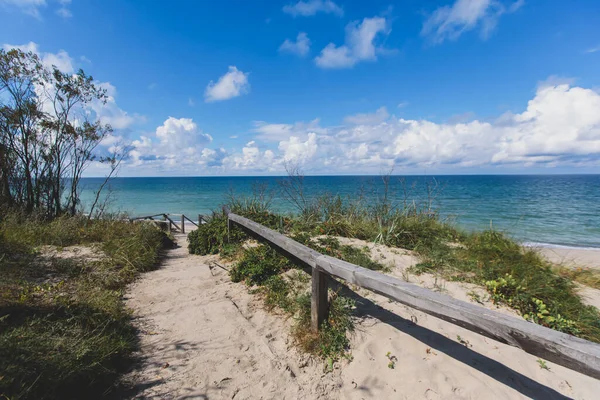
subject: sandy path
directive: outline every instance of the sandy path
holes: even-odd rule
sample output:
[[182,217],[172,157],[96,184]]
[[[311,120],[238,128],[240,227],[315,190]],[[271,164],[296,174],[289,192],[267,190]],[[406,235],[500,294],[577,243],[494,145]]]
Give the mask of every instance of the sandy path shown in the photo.
[[226,271],[219,268],[210,269],[207,263],[213,258],[189,255],[185,236],[179,236],[180,247],[169,252],[160,269],[146,274],[131,287],[126,301],[138,317],[135,321],[142,331],[141,339],[143,363],[129,378],[141,391],[135,398],[162,399],[265,399],[328,398],[327,394],[334,390],[334,378],[332,374],[324,375],[322,366],[298,354],[287,340],[287,322],[282,318],[259,309],[256,297],[249,294],[244,285],[231,283]]
[[[230,282],[227,272],[217,268],[210,270],[207,263],[216,258],[188,255],[185,238],[179,237],[182,246],[170,252],[161,269],[146,274],[130,288],[128,303],[140,318],[136,320],[142,331],[142,366],[129,377],[140,391],[136,398],[163,399],[479,399],[493,398],[504,399],[538,398],[542,399],[595,399],[600,391],[600,381],[550,363],[549,370],[540,368],[536,357],[409,308],[362,289],[346,293],[356,299],[356,331],[351,337],[353,361],[338,364],[332,373],[323,374],[323,364],[300,354],[289,341],[290,320],[265,312],[258,297],[249,293],[244,284]],[[386,259],[398,267],[411,264],[407,254],[385,254]],[[449,285],[443,290],[460,299],[468,289]],[[396,358],[394,368],[389,368],[388,354]],[[429,282],[417,282],[427,287]]]

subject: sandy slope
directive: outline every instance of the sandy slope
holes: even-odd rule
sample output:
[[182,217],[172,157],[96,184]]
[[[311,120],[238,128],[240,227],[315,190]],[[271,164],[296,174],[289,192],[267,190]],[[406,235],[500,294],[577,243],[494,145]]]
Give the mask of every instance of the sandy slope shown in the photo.
[[243,284],[235,284],[230,281],[227,272],[219,268],[209,268],[208,263],[213,258],[188,255],[185,237],[178,237],[180,247],[170,252],[161,269],[146,274],[130,288],[127,304],[134,309],[138,318],[136,322],[142,329],[143,365],[129,377],[141,390],[137,398],[165,399],[184,398],[211,399],[263,399],[328,398],[337,382],[332,374],[323,374],[323,366],[298,354],[288,341],[287,332],[289,323],[279,316],[268,314],[258,307],[258,301]]
[[[336,398],[359,399],[403,399],[562,398],[595,399],[600,391],[600,381],[549,363],[549,370],[541,369],[536,357],[396,303],[362,289],[347,293],[356,299],[357,328],[352,338],[352,361],[340,363],[333,373],[324,374],[322,364],[298,353],[287,338],[291,321],[264,311],[255,295],[250,295],[244,285],[231,283],[226,272],[218,268],[210,269],[207,264],[212,258],[188,255],[184,240],[180,240],[182,247],[172,251],[161,269],[144,275],[130,290],[128,303],[140,318],[136,321],[142,329],[144,364],[129,377],[140,387],[139,398],[257,399]],[[372,253],[395,265],[394,275],[406,277],[412,282],[446,292],[464,300],[471,299],[466,293],[477,288],[440,281],[428,276],[420,277],[407,276],[402,270],[416,260],[411,254],[385,248],[373,248]],[[397,359],[393,369],[388,366],[392,355]]]

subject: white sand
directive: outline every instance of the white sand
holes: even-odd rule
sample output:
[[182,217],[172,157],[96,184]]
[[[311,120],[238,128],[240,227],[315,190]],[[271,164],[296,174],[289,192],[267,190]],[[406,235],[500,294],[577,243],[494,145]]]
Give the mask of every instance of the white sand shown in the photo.
[[579,249],[571,248],[549,247],[542,247],[536,249],[550,261],[556,264],[571,267],[595,268],[600,269],[600,249]]
[[[130,288],[128,303],[138,316],[137,323],[142,328],[143,364],[129,377],[141,390],[138,398],[257,399],[469,399],[562,398],[595,399],[600,391],[600,381],[547,362],[549,370],[541,369],[534,356],[414,310],[362,289],[354,296],[357,303],[357,328],[352,338],[352,361],[339,363],[333,373],[323,373],[323,364],[298,353],[289,339],[290,320],[264,311],[257,296],[249,294],[244,284],[231,282],[226,272],[218,268],[210,269],[207,264],[213,257],[189,256],[183,239],[180,248],[171,251],[162,268],[146,274]],[[396,265],[392,274],[468,301],[473,298],[465,293],[478,288],[440,280],[433,276],[409,277],[402,271],[417,260],[409,253],[370,245],[373,253]],[[394,369],[389,368],[388,352],[397,359]],[[482,302],[488,307],[495,307],[486,301]]]

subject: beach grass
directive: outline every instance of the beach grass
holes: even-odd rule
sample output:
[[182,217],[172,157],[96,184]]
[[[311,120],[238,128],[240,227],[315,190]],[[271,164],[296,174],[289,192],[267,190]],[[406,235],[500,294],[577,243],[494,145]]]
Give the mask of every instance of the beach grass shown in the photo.
[[[170,241],[161,231],[146,223],[133,224],[109,219],[88,221],[84,218],[61,218],[48,222],[15,214],[0,222],[0,372],[0,398],[17,399],[66,399],[101,398],[117,391],[120,374],[132,364],[132,353],[138,346],[136,332],[131,323],[131,317],[122,300],[125,288],[139,273],[155,268],[160,258],[161,251]],[[45,257],[46,245],[53,245],[58,253],[69,245],[92,246],[94,257],[84,258]]]
[[[595,307],[585,305],[577,294],[574,281],[595,282],[595,274],[588,272],[576,272],[559,271],[533,250],[525,248],[505,234],[494,230],[471,233],[462,232],[449,220],[442,219],[428,200],[421,203],[406,201],[399,205],[391,204],[384,195],[378,202],[367,204],[361,198],[347,199],[327,194],[310,200],[296,198],[294,203],[300,205],[295,215],[279,215],[269,211],[268,204],[261,204],[261,198],[239,199],[229,205],[232,211],[285,234],[323,253],[376,270],[384,270],[373,263],[366,251],[353,254],[345,247],[338,244],[332,236],[355,238],[414,251],[422,261],[412,269],[412,273],[436,273],[450,280],[474,283],[485,288],[494,302],[516,309],[526,320],[600,343],[600,314]],[[245,240],[243,232],[234,226],[228,230],[220,229],[217,240],[224,244]],[[226,215],[220,214],[220,227],[226,227]],[[190,236],[190,244],[196,239]]]

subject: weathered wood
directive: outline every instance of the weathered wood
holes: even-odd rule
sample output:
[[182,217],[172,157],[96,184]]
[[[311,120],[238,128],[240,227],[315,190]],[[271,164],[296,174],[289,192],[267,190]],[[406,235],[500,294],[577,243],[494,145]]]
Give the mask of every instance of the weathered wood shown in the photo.
[[181,232],[181,228],[177,226],[177,224],[166,214],[164,214],[164,218],[170,222],[170,226],[174,227],[175,229]]
[[184,218],[191,223],[197,227],[199,227],[200,219],[198,223],[196,223],[196,222],[192,220],[188,217],[184,215],[182,215],[182,218]]
[[185,217],[182,213],[181,218],[181,233],[185,233]]
[[198,227],[201,223],[202,224],[203,217],[202,214],[198,214]]
[[311,327],[314,332],[318,332],[319,329],[322,323],[327,317],[329,305],[328,304],[328,276],[318,268],[312,268],[312,285],[311,308]]
[[[281,234],[236,214],[229,214],[229,220],[239,225],[254,236],[307,265],[313,268],[313,294],[327,292],[318,286],[322,284],[320,277],[326,273],[375,292],[406,305],[504,343],[520,348],[531,354],[595,378],[600,380],[600,345],[529,322],[456,299],[400,280],[396,278],[327,256],[321,254]],[[317,312],[317,324],[319,314],[316,306],[327,303],[317,301],[311,312]]]
[[247,229],[259,240],[267,241],[269,244],[278,248],[305,264],[313,268],[316,266],[316,259],[321,256],[321,254],[312,249],[297,242],[275,231],[248,219],[232,213],[229,213],[229,220]]

